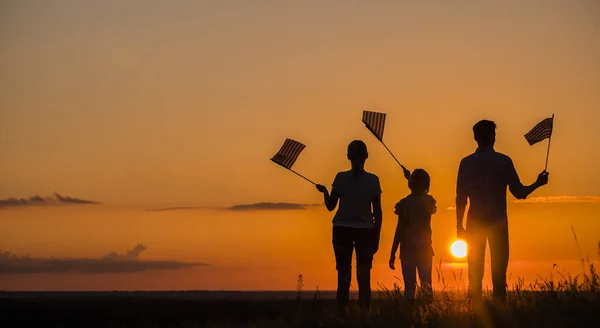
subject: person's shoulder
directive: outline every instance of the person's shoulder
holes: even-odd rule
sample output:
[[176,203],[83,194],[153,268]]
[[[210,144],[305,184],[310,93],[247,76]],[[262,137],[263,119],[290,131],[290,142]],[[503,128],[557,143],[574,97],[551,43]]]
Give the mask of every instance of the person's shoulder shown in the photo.
[[376,174],[369,172],[365,172],[367,176],[371,179],[375,179],[379,180],[378,176]]
[[499,152],[495,152],[495,155],[499,161],[501,161],[505,163],[512,163],[512,161],[511,157],[503,153]]
[[379,178],[375,173],[367,172],[365,173],[367,173],[367,177],[369,177],[369,179],[373,181],[378,181],[379,183]]
[[341,171],[336,174],[336,179],[344,179],[348,177],[351,173],[351,171]]
[[347,182],[349,178],[348,173],[350,172],[346,171],[342,171],[337,173],[334,179],[332,186],[334,189],[338,189],[343,188],[343,184],[344,186]]
[[406,206],[407,202],[410,202],[410,195],[401,199],[396,203],[395,208],[398,209],[402,207]]
[[435,204],[436,203],[437,203],[436,199],[431,195],[430,194],[426,194],[424,197],[429,201]]
[[473,160],[477,155],[477,153],[472,153],[468,155],[461,159],[460,164],[462,165],[467,163]]
[[379,184],[379,178],[376,174],[369,172],[367,172],[365,171],[366,176],[366,180],[370,183],[375,184]]

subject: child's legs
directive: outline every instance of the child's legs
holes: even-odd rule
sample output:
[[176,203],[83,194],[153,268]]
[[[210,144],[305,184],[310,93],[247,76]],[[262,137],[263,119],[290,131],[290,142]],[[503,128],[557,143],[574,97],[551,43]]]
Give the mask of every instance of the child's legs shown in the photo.
[[424,255],[418,259],[417,264],[417,268],[422,291],[423,291],[425,298],[429,299],[433,299],[432,280],[432,265],[433,257],[430,255]]
[[416,271],[417,267],[415,259],[412,257],[405,256],[400,258],[401,265],[405,288],[404,299],[407,300],[414,300],[415,296],[416,282]]
[[336,263],[336,269],[338,273],[337,298],[339,306],[347,306],[349,299],[349,292],[351,281],[351,266],[354,243],[352,232],[352,228],[342,227],[333,227],[333,245]]
[[360,303],[363,308],[369,308],[371,297],[370,274],[372,266],[373,256],[373,246],[375,235],[375,229],[355,229],[356,235],[355,243],[357,266],[357,276],[359,291],[359,297]]

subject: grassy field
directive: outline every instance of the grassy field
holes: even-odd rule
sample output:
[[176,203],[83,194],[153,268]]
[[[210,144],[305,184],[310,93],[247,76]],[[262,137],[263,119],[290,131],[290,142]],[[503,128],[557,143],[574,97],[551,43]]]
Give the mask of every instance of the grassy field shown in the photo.
[[336,313],[335,300],[321,297],[317,292],[300,292],[297,299],[279,300],[221,300],[163,299],[159,297],[88,297],[80,299],[66,298],[21,298],[5,297],[0,300],[0,327],[237,327],[492,327],[600,327],[600,278],[593,264],[589,264],[588,272],[578,276],[561,275],[529,284],[521,283],[512,286],[506,303],[499,304],[487,299],[481,304],[474,304],[468,301],[464,291],[448,290],[437,292],[435,301],[430,304],[417,303],[413,308],[402,302],[402,290],[396,286],[390,289],[381,286],[370,312],[363,313],[353,304],[348,314],[342,317]]

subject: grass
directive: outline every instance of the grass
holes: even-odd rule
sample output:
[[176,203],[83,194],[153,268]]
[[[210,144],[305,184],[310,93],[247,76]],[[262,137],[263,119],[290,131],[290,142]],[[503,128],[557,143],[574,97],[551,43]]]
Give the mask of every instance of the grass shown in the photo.
[[[439,269],[437,277],[444,287],[436,292],[434,302],[426,303],[419,301],[412,307],[403,301],[403,291],[397,283],[389,289],[379,284],[370,312],[364,313],[359,310],[355,301],[351,303],[350,311],[342,316],[337,313],[335,300],[321,298],[319,290],[312,294],[304,291],[303,275],[299,275],[297,281],[297,295],[295,299],[262,301],[170,300],[116,297],[112,298],[60,299],[0,299],[0,327],[219,327],[434,327],[480,327],[485,328],[508,327],[600,327],[600,277],[595,264],[582,259],[583,273],[575,276],[555,270],[547,279],[540,278],[530,283],[520,279],[510,287],[506,302],[499,303],[490,300],[488,290],[482,303],[469,302],[466,291],[446,285],[444,275]],[[463,278],[454,276],[457,281]]]
[[230,301],[172,300],[125,298],[58,299],[50,301],[42,299],[0,299],[0,326],[9,327],[205,327],[484,327],[600,327],[600,278],[594,264],[587,262],[587,272],[577,276],[559,274],[527,284],[521,280],[510,288],[506,303],[495,303],[487,297],[482,303],[469,302],[464,291],[447,289],[436,293],[436,299],[430,303],[417,302],[413,308],[403,302],[403,291],[397,284],[390,289],[380,286],[370,312],[364,313],[359,310],[356,303],[351,303],[350,311],[344,316],[337,315],[335,299],[321,299],[318,293],[310,294],[301,290],[302,284],[298,284],[299,291],[296,299],[265,301]]

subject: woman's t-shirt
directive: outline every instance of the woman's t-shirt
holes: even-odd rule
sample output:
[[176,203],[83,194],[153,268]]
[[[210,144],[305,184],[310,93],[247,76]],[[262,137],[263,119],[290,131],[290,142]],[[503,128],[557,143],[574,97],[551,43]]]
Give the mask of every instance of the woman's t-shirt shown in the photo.
[[332,190],[337,191],[340,195],[340,200],[338,208],[333,220],[333,226],[349,227],[356,228],[375,228],[371,202],[382,193],[380,185],[379,178],[374,174],[367,172],[362,172],[356,175],[351,171],[345,171],[337,174],[332,185]]

